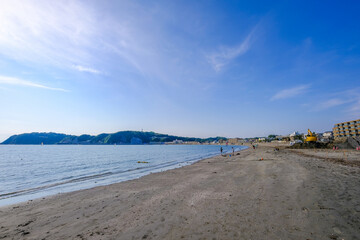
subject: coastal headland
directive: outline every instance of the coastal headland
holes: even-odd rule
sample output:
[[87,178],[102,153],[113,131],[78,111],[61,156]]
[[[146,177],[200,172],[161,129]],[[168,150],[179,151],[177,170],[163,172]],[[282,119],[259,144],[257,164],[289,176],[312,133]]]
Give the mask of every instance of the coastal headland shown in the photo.
[[340,239],[360,239],[360,152],[354,150],[342,151],[307,149],[288,149],[282,146],[277,149],[272,144],[259,144],[258,149],[249,148],[237,153],[233,156],[218,156],[200,161],[192,165],[159,173],[151,174],[138,179],[95,188],[57,195],[0,208],[0,239]]

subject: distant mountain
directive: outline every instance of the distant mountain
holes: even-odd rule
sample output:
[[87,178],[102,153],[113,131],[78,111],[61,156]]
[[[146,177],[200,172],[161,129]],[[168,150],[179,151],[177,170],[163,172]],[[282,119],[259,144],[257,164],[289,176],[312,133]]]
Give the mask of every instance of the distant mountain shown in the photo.
[[1,144],[42,144],[40,143],[47,144],[56,144],[63,140],[65,138],[69,136],[70,135],[63,134],[53,133],[49,132],[51,133],[26,133],[18,135],[14,135],[10,137]]
[[38,132],[30,133],[26,133],[18,135],[14,135],[5,140],[2,144],[70,144],[143,144],[156,143],[171,142],[175,140],[190,141],[195,141],[203,143],[206,142],[210,142],[218,140],[227,140],[223,137],[205,138],[207,139],[172,136],[170,135],[151,132],[127,131],[123,131],[111,134],[103,133],[96,136],[87,135],[83,135],[79,136],[62,134],[56,133],[36,133]]

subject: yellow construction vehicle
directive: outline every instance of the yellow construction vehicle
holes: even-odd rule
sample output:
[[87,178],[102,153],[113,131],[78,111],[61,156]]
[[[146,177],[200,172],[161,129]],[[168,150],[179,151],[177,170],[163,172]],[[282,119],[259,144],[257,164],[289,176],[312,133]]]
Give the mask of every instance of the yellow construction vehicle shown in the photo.
[[316,138],[315,133],[311,132],[309,128],[308,130],[308,134],[306,135],[305,142],[316,142],[317,140],[317,136]]

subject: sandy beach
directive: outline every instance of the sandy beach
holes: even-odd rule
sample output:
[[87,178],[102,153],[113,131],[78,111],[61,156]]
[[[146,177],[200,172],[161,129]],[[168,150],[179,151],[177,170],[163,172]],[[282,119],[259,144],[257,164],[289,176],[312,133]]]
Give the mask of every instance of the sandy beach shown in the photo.
[[0,239],[304,239],[360,239],[360,152],[353,151],[311,150],[293,150],[280,147],[280,151],[274,151],[274,145],[261,145],[256,149],[247,149],[234,156],[219,156],[200,161],[192,165],[159,173],[154,173],[138,179],[106,186],[57,195],[0,208]]

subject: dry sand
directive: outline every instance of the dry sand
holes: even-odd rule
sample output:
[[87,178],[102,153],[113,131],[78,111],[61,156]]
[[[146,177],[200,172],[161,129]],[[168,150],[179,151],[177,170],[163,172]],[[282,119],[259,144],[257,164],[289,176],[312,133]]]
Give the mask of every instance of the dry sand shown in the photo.
[[59,195],[15,205],[0,208],[0,239],[304,239],[360,239],[360,168],[355,164],[346,164],[346,161],[360,161],[358,152],[348,150],[347,155],[350,160],[344,158],[344,162],[328,160],[342,158],[342,152],[334,154],[331,150],[293,150],[281,148],[279,152],[275,152],[271,146],[260,146],[257,150],[249,149],[245,150],[235,157],[223,157],[219,156],[201,161],[190,166],[149,175],[136,180]]

